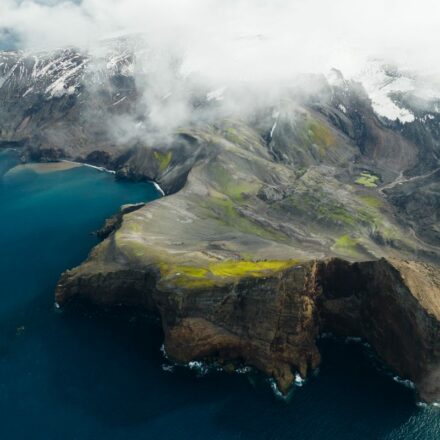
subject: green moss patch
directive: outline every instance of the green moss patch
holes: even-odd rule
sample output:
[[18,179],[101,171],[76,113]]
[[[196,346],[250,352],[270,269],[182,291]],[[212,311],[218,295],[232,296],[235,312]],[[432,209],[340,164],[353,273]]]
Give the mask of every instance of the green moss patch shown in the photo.
[[250,261],[242,260],[238,261],[232,260],[227,260],[227,261],[212,263],[209,265],[209,269],[212,274],[217,277],[241,277],[250,276],[257,277],[262,276],[285,269],[298,264],[299,260],[276,260],[254,261]]
[[234,145],[239,146],[247,150],[252,149],[255,147],[262,147],[263,143],[262,139],[257,132],[252,129],[248,126],[236,120],[228,120],[228,119],[224,121],[224,126],[220,133],[222,137]]
[[235,144],[239,145],[241,144],[243,140],[239,135],[236,128],[231,127],[224,129],[224,135],[227,140]]
[[317,223],[325,222],[333,224],[338,227],[339,226],[353,227],[358,223],[362,221],[362,219],[358,218],[358,213],[347,208],[343,203],[329,197],[330,196],[317,188],[314,192],[298,192],[289,198],[289,203],[299,211],[303,213],[304,217],[311,217]]
[[331,129],[322,121],[308,116],[306,119],[297,123],[294,130],[294,135],[298,142],[298,146],[302,149],[306,148],[309,149],[313,146],[313,149],[318,148],[320,154],[325,155],[328,149],[335,147],[337,143],[337,140]]
[[206,288],[227,283],[232,281],[236,281],[243,278],[251,277],[255,278],[267,276],[285,269],[298,265],[301,261],[292,259],[290,260],[265,260],[259,261],[237,260],[228,260],[217,262],[208,263],[205,267],[186,265],[177,265],[164,263],[160,265],[160,271],[162,276],[169,285],[184,288]]
[[356,257],[359,256],[358,244],[357,240],[348,235],[343,235],[336,239],[335,243],[331,249],[335,252],[352,257]]
[[377,209],[381,208],[383,205],[383,201],[379,198],[372,196],[361,196],[360,199],[364,204],[370,208]]
[[358,184],[368,188],[372,188],[377,187],[377,184],[379,180],[379,177],[365,171],[360,174],[360,176],[354,182]]
[[244,181],[238,181],[234,179],[228,169],[221,165],[213,163],[209,167],[208,171],[212,183],[220,193],[222,193],[235,200],[239,201],[243,199],[243,195],[247,193],[256,193],[258,188],[257,184]]
[[158,163],[159,169],[160,172],[164,172],[168,167],[169,166],[172,159],[172,152],[170,151],[166,153],[165,153],[158,151],[153,152],[154,156],[154,157]]
[[262,226],[241,215],[236,206],[232,198],[213,195],[200,205],[206,210],[206,216],[221,223],[245,234],[254,235],[271,240],[281,241],[285,239],[284,235],[278,231],[273,230]]
[[309,122],[307,127],[308,131],[309,138],[312,142],[321,147],[328,148],[334,145],[336,141],[335,137],[329,128],[322,123],[314,120]]

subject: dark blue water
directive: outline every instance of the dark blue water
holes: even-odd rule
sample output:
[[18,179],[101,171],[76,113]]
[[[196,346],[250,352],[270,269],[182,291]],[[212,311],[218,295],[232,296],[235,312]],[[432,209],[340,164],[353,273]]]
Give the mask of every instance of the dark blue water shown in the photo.
[[[177,367],[172,374],[162,369],[163,360],[160,350],[162,336],[156,322],[129,312],[99,312],[85,309],[56,312],[53,306],[53,291],[59,275],[62,271],[81,262],[97,240],[91,233],[123,203],[151,200],[158,196],[151,185],[118,183],[110,175],[85,168],[47,174],[39,174],[29,171],[5,175],[0,185],[0,439],[253,439],[430,439],[440,439],[440,410],[416,407],[413,392],[401,386],[376,369],[362,346],[331,342],[322,343],[324,360],[320,374],[296,390],[290,403],[276,400],[264,378],[258,375],[229,375],[213,372],[201,378],[193,372]],[[12,164],[11,154],[0,155],[0,177]]]

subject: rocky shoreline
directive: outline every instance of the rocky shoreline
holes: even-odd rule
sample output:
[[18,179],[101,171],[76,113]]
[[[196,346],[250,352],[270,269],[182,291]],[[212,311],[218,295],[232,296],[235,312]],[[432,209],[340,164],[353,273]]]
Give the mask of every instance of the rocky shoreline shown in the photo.
[[83,300],[102,306],[119,304],[134,306],[160,316],[165,336],[165,349],[169,358],[178,363],[187,363],[194,360],[252,366],[274,378],[281,392],[287,394],[294,383],[296,372],[305,379],[319,366],[321,358],[315,342],[319,336],[326,333],[342,336],[358,337],[369,343],[381,359],[401,377],[413,381],[422,400],[435,401],[438,396],[437,366],[440,360],[440,305],[438,301],[440,281],[436,267],[407,261],[388,261],[384,259],[372,262],[351,263],[338,259],[302,263],[271,273],[226,281],[207,290],[206,287],[177,287],[161,284],[157,269],[151,267],[151,272],[133,271],[92,274],[84,273],[81,268],[66,272],[60,280],[56,294],[56,302],[65,307],[71,300]]

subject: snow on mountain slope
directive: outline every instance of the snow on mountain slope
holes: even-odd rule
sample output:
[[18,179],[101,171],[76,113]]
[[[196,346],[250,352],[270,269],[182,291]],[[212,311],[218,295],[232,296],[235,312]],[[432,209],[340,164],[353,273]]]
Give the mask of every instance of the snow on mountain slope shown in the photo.
[[[361,83],[372,101],[372,105],[376,114],[391,121],[399,121],[403,123],[413,122],[416,118],[414,111],[409,105],[404,103],[397,97],[404,95],[411,95],[425,101],[435,101],[440,99],[440,88],[434,84],[420,78],[416,73],[399,71],[397,68],[388,66],[382,62],[378,61],[371,61],[354,79]],[[420,119],[432,119],[432,116],[426,115]],[[434,105],[434,111],[438,111],[438,107]]]
[[398,120],[403,123],[413,122],[415,118],[413,114],[409,109],[399,106],[392,98],[392,93],[407,92],[414,91],[414,81],[410,78],[397,75],[393,75],[386,71],[380,63],[373,62],[364,69],[356,79],[362,83],[371,100],[374,111],[380,116],[382,116],[392,121]]
[[23,98],[31,94],[38,94],[47,99],[59,98],[72,95],[79,91],[85,79],[93,83],[100,83],[112,76],[119,75],[128,77],[133,75],[133,54],[128,45],[119,44],[115,46],[110,43],[101,48],[99,55],[85,54],[74,48],[62,49],[52,52],[27,53],[23,52],[0,52],[0,92],[2,96],[7,96],[11,99]]

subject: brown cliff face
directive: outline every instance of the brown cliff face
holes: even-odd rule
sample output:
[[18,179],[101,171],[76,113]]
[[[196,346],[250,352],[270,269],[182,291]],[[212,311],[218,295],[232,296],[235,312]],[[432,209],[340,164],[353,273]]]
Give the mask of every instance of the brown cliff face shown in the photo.
[[440,396],[430,377],[436,373],[440,365],[440,289],[438,269],[422,263],[394,260],[388,261],[384,260],[351,264],[340,260],[333,260],[322,265],[321,274],[321,283],[323,294],[320,298],[319,303],[322,330],[341,335],[358,336],[369,342],[382,360],[402,377],[408,378],[415,383],[422,398],[433,401]]
[[159,305],[164,324],[166,349],[168,354],[177,360],[186,362],[193,359],[213,358],[223,360],[239,360],[245,364],[254,366],[276,379],[281,390],[286,393],[293,382],[295,370],[304,377],[320,364],[320,356],[315,343],[319,331],[316,306],[316,290],[314,286],[313,272],[315,264],[311,264],[293,268],[264,279],[244,279],[235,284],[217,288],[211,290],[188,293],[183,297],[179,306],[171,303]]
[[164,330],[166,353],[176,361],[203,360],[225,362],[231,361],[253,366],[275,379],[281,392],[287,393],[293,382],[295,372],[305,377],[320,364],[320,355],[315,342],[321,332],[330,332],[342,336],[358,336],[370,343],[382,360],[401,376],[413,380],[424,400],[435,400],[438,396],[435,378],[440,364],[440,284],[436,269],[425,264],[403,261],[378,261],[351,263],[336,258],[325,261],[314,261],[283,270],[263,278],[244,278],[233,283],[211,287],[170,289],[155,283],[155,277],[149,274],[116,272],[110,274],[85,277],[72,271],[64,275],[57,289],[57,301],[62,304],[79,295],[98,304],[109,303],[137,305],[160,313]]

